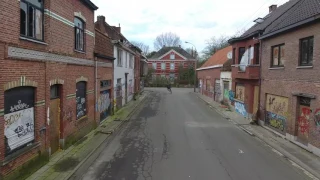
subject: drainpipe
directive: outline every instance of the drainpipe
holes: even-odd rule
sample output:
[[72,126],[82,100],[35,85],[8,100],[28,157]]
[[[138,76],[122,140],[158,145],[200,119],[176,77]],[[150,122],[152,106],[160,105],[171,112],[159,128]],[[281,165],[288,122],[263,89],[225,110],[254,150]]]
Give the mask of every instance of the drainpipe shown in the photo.
[[260,106],[261,106],[261,86],[262,82],[261,84],[262,79],[261,81],[262,75],[262,60],[261,62],[262,56],[262,42],[260,38],[261,37],[261,33],[259,33],[259,42],[260,46],[259,55],[259,65],[260,63],[259,72],[260,72],[259,75],[259,89],[258,104],[258,110],[257,114],[259,114],[259,116],[257,116],[257,123],[259,126],[259,120],[262,113],[261,112]]
[[94,108],[95,106],[94,111],[94,120],[96,123],[96,117],[97,107],[98,109],[97,104],[97,88],[98,90],[97,85],[97,57],[94,57],[95,62],[94,73],[95,78],[94,79],[95,86],[94,87],[95,97]]

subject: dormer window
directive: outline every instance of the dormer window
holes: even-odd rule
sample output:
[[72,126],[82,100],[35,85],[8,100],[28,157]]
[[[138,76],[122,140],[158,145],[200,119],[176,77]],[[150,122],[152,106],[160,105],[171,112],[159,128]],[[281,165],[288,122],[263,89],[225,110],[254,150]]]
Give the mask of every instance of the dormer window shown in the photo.
[[170,59],[173,60],[175,59],[175,54],[173,53],[170,54]]

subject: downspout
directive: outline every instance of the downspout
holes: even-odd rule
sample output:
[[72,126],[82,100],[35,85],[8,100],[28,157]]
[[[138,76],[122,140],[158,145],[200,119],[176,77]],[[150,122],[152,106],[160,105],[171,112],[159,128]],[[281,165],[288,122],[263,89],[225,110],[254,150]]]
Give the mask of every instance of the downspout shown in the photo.
[[257,123],[259,125],[260,125],[259,121],[261,117],[261,113],[262,115],[261,111],[260,106],[261,108],[261,83],[262,85],[261,81],[262,83],[261,77],[262,79],[262,60],[261,62],[262,58],[262,42],[260,38],[261,37],[261,33],[259,33],[259,42],[260,46],[259,55],[259,62],[260,66],[259,67],[259,89],[258,104],[257,120],[256,124]]
[[94,73],[94,78],[95,76],[94,81],[95,84],[94,89],[95,98],[94,107],[95,105],[94,112],[94,121],[97,123],[96,115],[98,107],[97,106],[97,89],[98,91],[97,82],[97,57],[94,57],[95,62]]

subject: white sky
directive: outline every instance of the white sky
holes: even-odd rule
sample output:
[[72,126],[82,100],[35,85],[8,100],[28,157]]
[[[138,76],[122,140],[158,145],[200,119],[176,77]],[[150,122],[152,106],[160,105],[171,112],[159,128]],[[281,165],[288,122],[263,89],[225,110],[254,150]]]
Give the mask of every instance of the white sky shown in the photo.
[[[108,24],[117,26],[120,22],[122,34],[130,41],[139,41],[149,45],[153,50],[153,42],[157,35],[166,32],[173,32],[180,36],[182,42],[188,41],[194,44],[198,51],[202,51],[205,46],[205,41],[213,36],[228,35],[232,35],[239,30],[245,28],[249,28],[253,25],[252,21],[257,18],[265,16],[268,12],[268,7],[273,4],[281,5],[289,0],[196,0],[194,1],[182,0],[98,0],[91,1],[100,8],[95,12],[95,16],[104,15]],[[182,47],[191,47],[191,45],[183,43]]]

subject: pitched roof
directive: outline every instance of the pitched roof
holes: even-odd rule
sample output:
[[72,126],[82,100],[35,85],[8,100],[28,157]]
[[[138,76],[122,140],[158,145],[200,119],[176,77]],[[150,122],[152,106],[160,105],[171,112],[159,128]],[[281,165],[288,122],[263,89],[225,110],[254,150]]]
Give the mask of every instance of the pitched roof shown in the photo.
[[264,33],[263,32],[263,37],[270,36],[271,36],[271,34],[279,33],[282,31],[291,29],[297,26],[299,26],[308,23],[317,19],[320,19],[320,0],[300,0],[297,4],[290,9],[284,14],[276,20],[268,27],[266,29]]
[[273,11],[267,15],[263,18],[263,22],[259,23],[257,23],[250,28],[244,33],[239,37],[230,39],[229,42],[230,43],[237,41],[246,39],[251,37],[258,33],[263,31],[271,24],[276,20],[282,15],[286,12],[297,3],[301,0],[289,0],[289,1],[282,5],[278,7]]
[[231,50],[232,52],[232,46],[227,46],[229,47],[224,48],[220,50],[219,50],[206,61],[199,69],[204,68],[205,68],[217,65],[222,65],[227,61],[228,61],[227,53],[228,54]]
[[168,52],[172,50],[173,50],[185,57],[185,58],[190,59],[194,59],[194,57],[192,56],[186,51],[182,48],[180,47],[164,47],[160,49],[157,53],[153,55],[150,59],[157,59],[159,58]]

